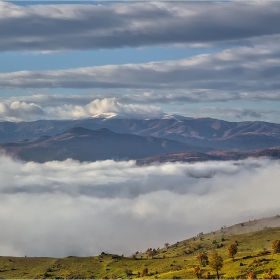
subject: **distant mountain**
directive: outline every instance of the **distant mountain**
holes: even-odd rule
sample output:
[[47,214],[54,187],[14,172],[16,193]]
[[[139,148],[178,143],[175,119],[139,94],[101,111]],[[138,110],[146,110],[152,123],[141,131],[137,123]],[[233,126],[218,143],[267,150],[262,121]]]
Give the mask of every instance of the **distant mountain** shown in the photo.
[[136,160],[138,165],[145,165],[157,162],[159,163],[170,162],[198,162],[214,160],[219,160],[217,161],[226,160],[239,160],[251,157],[256,158],[264,157],[268,157],[274,159],[280,159],[280,147],[272,147],[274,148],[264,149],[248,152],[227,151],[223,150],[214,150],[206,153],[192,152],[186,152],[172,153],[164,155],[159,155],[147,158],[140,159]]
[[75,127],[53,137],[45,136],[34,139],[20,141],[0,144],[0,149],[7,154],[21,159],[27,161],[44,162],[54,160],[63,160],[70,158],[82,161],[91,161],[111,159],[119,160],[138,159],[144,157],[148,157],[160,154],[183,151],[202,151],[206,152],[212,150],[208,148],[197,147],[187,144],[175,141],[148,136],[141,136],[130,134],[126,134],[116,133],[106,128],[95,130],[91,130],[80,127]]
[[59,121],[51,120],[43,120],[31,122],[21,122],[17,123],[9,122],[0,122],[0,142],[9,142],[27,138],[37,138],[44,135],[53,136],[74,127],[81,127],[94,130],[102,128],[107,128],[117,133],[126,133],[144,136],[151,136],[178,141],[192,145],[203,147],[211,147],[215,149],[222,149],[246,151],[280,146],[280,124],[269,123],[257,121],[253,122],[228,122],[220,120],[208,118],[201,118],[197,119],[184,117],[176,115],[166,115],[163,119],[143,120],[133,119],[101,118],[94,118],[78,120]]

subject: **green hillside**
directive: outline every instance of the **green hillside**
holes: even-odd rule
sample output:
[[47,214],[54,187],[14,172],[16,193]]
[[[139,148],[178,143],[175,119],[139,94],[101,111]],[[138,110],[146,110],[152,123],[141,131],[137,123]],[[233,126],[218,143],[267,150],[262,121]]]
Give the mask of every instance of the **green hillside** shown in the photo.
[[[221,235],[216,232],[205,234],[170,245],[150,252],[149,257],[147,253],[139,253],[129,257],[124,257],[107,253],[103,253],[99,256],[81,257],[75,257],[71,256],[64,258],[18,257],[0,257],[0,279],[7,278],[19,279],[20,278],[47,278],[51,279],[58,278],[109,278],[113,279],[118,278],[157,278],[161,279],[190,278],[196,278],[193,273],[194,267],[199,265],[201,270],[201,277],[206,278],[207,273],[209,278],[215,278],[216,274],[214,270],[207,264],[201,265],[197,259],[199,253],[205,252],[209,255],[214,248],[223,258],[223,266],[220,272],[220,278],[247,278],[248,272],[253,270],[257,278],[272,278],[278,274],[280,275],[280,254],[274,253],[271,246],[274,240],[280,239],[280,227],[274,228],[266,228],[260,231],[234,235]],[[228,256],[228,246],[231,244],[238,244],[238,250],[234,260]]]

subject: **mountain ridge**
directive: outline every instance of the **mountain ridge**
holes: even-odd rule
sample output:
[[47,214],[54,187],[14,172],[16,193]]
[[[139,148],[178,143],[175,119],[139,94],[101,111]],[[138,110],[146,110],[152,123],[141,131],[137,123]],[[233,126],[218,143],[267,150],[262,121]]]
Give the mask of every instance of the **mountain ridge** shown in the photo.
[[251,122],[229,122],[221,120],[209,118],[184,118],[180,119],[176,118],[143,120],[137,119],[124,119],[112,118],[108,119],[102,118],[92,118],[76,120],[43,120],[31,122],[21,122],[17,123],[9,122],[0,122],[0,142],[12,142],[27,138],[30,139],[45,135],[52,136],[56,135],[74,127],[81,127],[93,130],[102,128],[106,128],[118,133],[125,133],[143,136],[150,136],[169,139],[196,146],[205,147],[210,147],[214,149],[224,149],[244,151],[280,146],[280,124],[257,121]]
[[238,160],[241,160],[252,157],[253,158],[258,158],[265,157],[273,159],[280,159],[280,146],[278,147],[274,147],[266,149],[254,150],[256,151],[243,152],[223,150],[214,150],[206,153],[192,152],[187,152],[171,153],[163,155],[159,155],[147,158],[138,159],[137,162],[138,165],[146,165],[155,163],[178,162],[191,162],[214,161]]
[[91,130],[81,127],[76,127],[51,137],[47,136],[23,141],[4,143],[0,144],[0,149],[6,154],[27,161],[45,162],[55,160],[65,160],[69,158],[81,161],[91,161],[111,159],[118,160],[124,160],[141,158],[146,155],[148,156],[160,154],[164,154],[170,152],[177,152],[186,150],[195,151],[209,151],[213,149],[202,147],[198,147],[172,140],[150,136],[141,136],[132,134],[118,133],[112,131],[106,128],[102,128],[97,130]]

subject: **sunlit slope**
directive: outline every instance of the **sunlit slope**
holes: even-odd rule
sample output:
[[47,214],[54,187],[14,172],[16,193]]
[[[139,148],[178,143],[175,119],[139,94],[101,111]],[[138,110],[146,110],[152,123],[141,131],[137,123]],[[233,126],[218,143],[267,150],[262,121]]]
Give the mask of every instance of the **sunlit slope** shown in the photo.
[[[246,222],[229,227],[223,228],[215,232],[204,234],[170,245],[166,244],[168,248],[155,249],[157,253],[153,256],[149,256],[145,253],[138,253],[130,257],[124,257],[104,252],[98,256],[90,257],[75,257],[71,256],[64,258],[16,257],[0,257],[0,278],[73,278],[129,278],[152,278],[195,278],[193,274],[193,267],[199,265],[202,271],[202,276],[205,276],[209,271],[211,278],[215,278],[215,271],[207,265],[202,266],[196,258],[199,253],[204,252],[210,253],[214,248],[223,257],[223,267],[220,272],[221,278],[234,278],[238,277],[246,278],[249,271],[254,271],[258,278],[266,277],[269,269],[274,274],[280,274],[280,254],[273,253],[271,246],[273,241],[280,238],[280,227],[274,227],[280,223],[280,217],[277,216],[268,218]],[[228,255],[227,247],[232,243],[237,244],[238,250],[234,261]],[[147,276],[142,276],[142,273],[146,267],[148,270]]]

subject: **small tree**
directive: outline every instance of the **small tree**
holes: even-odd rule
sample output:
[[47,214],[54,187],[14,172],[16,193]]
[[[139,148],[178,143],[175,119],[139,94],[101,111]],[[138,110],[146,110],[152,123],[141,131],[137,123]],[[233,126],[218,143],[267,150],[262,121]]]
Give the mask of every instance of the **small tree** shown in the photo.
[[167,248],[171,245],[169,243],[165,243],[164,246],[166,248]]
[[280,240],[275,240],[274,242],[273,240],[272,247],[273,253],[280,253]]
[[266,270],[266,273],[263,277],[263,279],[279,279],[279,275],[275,273],[272,272],[272,268],[270,268]]
[[238,250],[237,245],[233,243],[229,245],[228,248],[228,256],[232,258],[234,262],[234,257],[236,254]]
[[223,260],[221,256],[220,256],[216,250],[213,250],[210,255],[209,263],[210,264],[208,265],[216,271],[217,278],[219,279],[219,272],[223,266]]
[[209,270],[205,275],[204,278],[206,279],[210,279],[211,277]]
[[196,277],[198,278],[196,279],[200,279],[201,277],[202,272],[200,267],[199,266],[195,266],[193,269],[193,275]]
[[152,257],[152,258],[158,253],[156,249],[149,248],[149,250],[148,248],[146,252],[148,256],[148,257]]
[[200,263],[202,266],[203,266],[207,265],[208,261],[208,257],[206,252],[205,252],[198,254],[196,258],[197,258],[197,259]]
[[144,277],[148,275],[148,268],[145,268],[142,270],[141,277]]
[[251,271],[249,273],[248,271],[247,278],[248,280],[257,279],[257,277],[255,273],[256,272]]
[[129,277],[133,275],[132,270],[126,269],[125,272],[126,276]]
[[151,257],[153,253],[152,248],[150,248],[146,250],[146,253],[148,257]]

